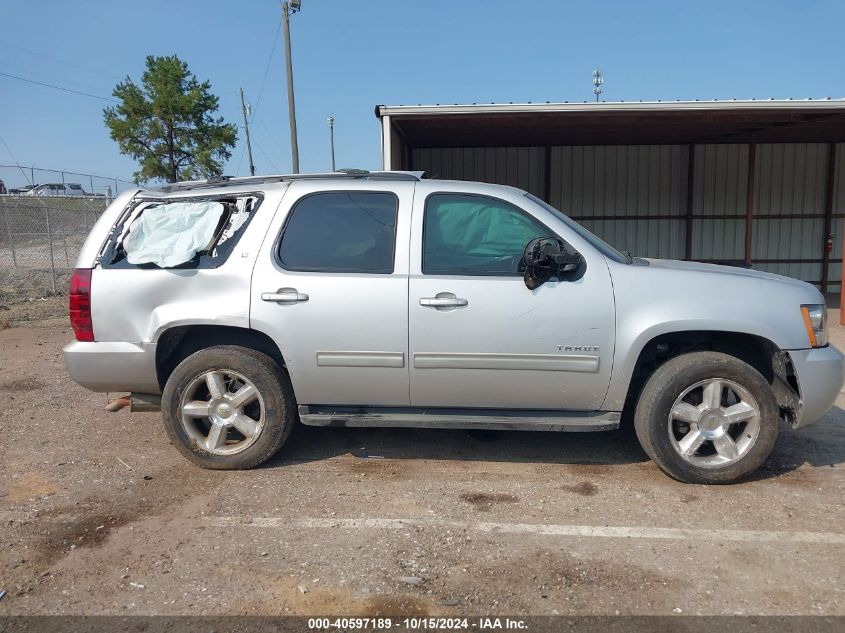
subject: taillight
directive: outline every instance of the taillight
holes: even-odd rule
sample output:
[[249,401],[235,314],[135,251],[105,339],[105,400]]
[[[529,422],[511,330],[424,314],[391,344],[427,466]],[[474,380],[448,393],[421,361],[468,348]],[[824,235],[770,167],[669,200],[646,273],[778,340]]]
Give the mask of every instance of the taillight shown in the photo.
[[94,337],[91,310],[91,287],[92,269],[76,269],[70,281],[69,298],[69,318],[77,340],[85,342],[94,342]]

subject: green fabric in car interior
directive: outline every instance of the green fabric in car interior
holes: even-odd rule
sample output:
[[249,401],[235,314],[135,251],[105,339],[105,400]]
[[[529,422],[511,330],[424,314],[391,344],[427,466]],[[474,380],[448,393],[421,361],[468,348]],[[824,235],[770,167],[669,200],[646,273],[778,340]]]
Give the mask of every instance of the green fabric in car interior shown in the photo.
[[[506,272],[492,260],[510,259],[519,260],[526,245],[533,238],[545,235],[549,232],[513,206],[495,199],[467,195],[435,194],[428,199],[425,220],[424,264],[426,268],[436,271],[451,269],[470,269],[483,272]],[[515,272],[514,263],[509,260],[507,272]]]

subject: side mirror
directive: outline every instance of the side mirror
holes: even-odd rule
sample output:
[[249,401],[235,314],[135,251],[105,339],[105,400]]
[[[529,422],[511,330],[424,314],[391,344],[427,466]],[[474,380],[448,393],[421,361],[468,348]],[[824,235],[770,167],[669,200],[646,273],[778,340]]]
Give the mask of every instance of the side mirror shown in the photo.
[[527,288],[533,290],[554,277],[562,279],[581,270],[584,262],[580,253],[570,250],[563,241],[555,237],[540,237],[532,240],[526,245],[523,255],[523,263],[525,267],[524,280]]

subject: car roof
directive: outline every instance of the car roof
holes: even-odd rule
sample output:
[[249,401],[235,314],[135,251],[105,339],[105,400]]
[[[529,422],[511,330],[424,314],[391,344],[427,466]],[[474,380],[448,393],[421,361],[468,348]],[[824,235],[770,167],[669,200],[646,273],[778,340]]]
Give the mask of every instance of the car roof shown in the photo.
[[263,189],[273,185],[280,185],[300,180],[347,180],[351,179],[372,180],[419,181],[424,177],[424,172],[400,171],[371,171],[354,169],[345,169],[334,172],[299,174],[283,174],[259,176],[239,177],[224,176],[195,181],[176,182],[159,187],[148,189],[152,193],[172,193],[196,190],[221,189],[238,186],[261,185]]
[[335,172],[321,173],[293,174],[239,177],[221,177],[197,181],[179,182],[142,190],[139,195],[158,198],[174,194],[188,194],[215,195],[228,192],[240,194],[255,189],[266,190],[281,189],[296,181],[320,181],[340,183],[352,180],[424,182],[477,191],[506,189],[519,194],[524,194],[523,190],[507,185],[466,181],[431,179],[427,179],[424,171],[388,171],[340,170]]

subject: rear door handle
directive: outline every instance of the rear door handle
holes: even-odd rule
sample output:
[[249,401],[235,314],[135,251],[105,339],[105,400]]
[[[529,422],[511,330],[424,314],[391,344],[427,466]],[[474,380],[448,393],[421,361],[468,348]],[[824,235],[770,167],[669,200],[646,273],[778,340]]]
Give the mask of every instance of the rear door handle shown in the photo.
[[309,296],[310,295],[298,292],[295,288],[281,288],[274,292],[265,292],[261,294],[261,299],[264,301],[282,303],[287,303],[304,302],[309,300]]
[[429,297],[420,299],[420,305],[430,307],[462,307],[468,305],[468,300],[463,298],[451,297]]

